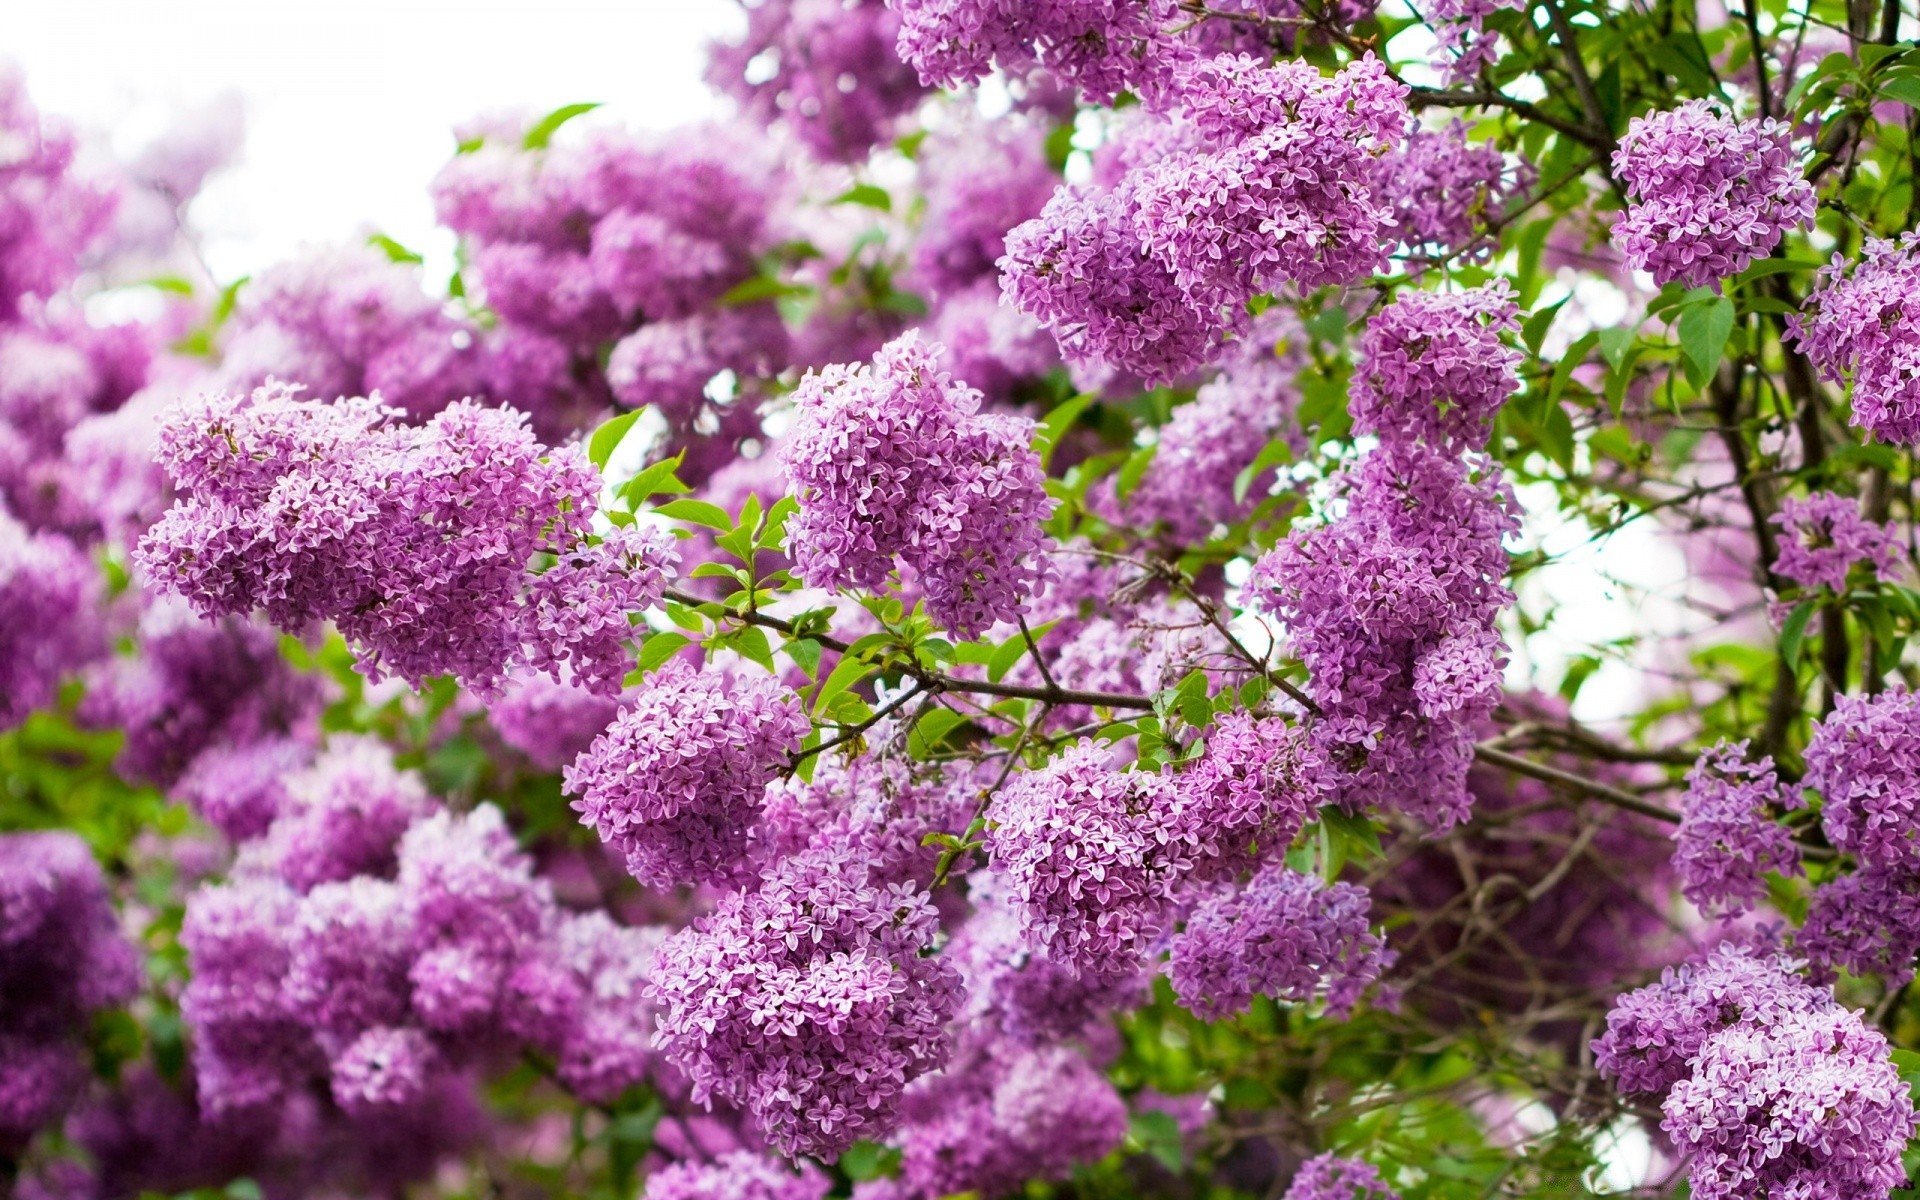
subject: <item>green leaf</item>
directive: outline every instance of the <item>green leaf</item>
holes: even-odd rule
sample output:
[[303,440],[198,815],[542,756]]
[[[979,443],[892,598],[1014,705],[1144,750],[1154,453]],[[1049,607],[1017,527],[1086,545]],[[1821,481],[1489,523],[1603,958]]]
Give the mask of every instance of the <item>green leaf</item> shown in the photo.
[[742,282],[723,294],[717,303],[724,307],[736,307],[767,300],[776,300],[791,296],[811,295],[812,289],[805,286],[786,282],[770,275],[757,275]]
[[1629,327],[1619,326],[1598,331],[1596,336],[1598,345],[1605,360],[1614,372],[1620,371],[1628,351],[1633,346],[1638,330]]
[[993,653],[987,662],[989,681],[998,682],[1027,654],[1027,640],[1024,636],[1016,634],[1003,642]]
[[1815,601],[1805,600],[1795,607],[1784,622],[1780,637],[1780,653],[1790,670],[1797,667],[1802,649],[1805,631],[1815,607]]
[[1731,301],[1722,296],[1703,303],[1689,306],[1681,312],[1676,327],[1684,356],[1694,369],[1692,373],[1697,386],[1704,386],[1718,367],[1734,323],[1735,311]]
[[677,454],[669,459],[664,459],[649,465],[621,488],[620,496],[630,508],[636,509],[654,494],[683,494],[690,491],[690,487],[677,478],[676,472],[684,454]]
[[1235,476],[1233,493],[1236,504],[1244,502],[1254,482],[1273,467],[1293,461],[1292,447],[1286,439],[1277,437],[1269,441],[1254,461]]
[[818,715],[826,710],[839,695],[856,684],[872,672],[873,668],[853,653],[844,654],[834,669],[819,687],[813,698],[813,711]]
[[1522,325],[1522,339],[1530,354],[1537,357],[1545,337],[1558,313],[1570,300],[1570,296],[1530,315]]
[[691,643],[690,637],[676,631],[665,630],[654,632],[648,635],[642,645],[637,659],[639,668],[643,673],[652,671],[660,666],[680,650]]
[[655,512],[673,519],[694,523],[725,532],[731,532],[734,527],[733,518],[723,509],[708,502],[692,499],[677,499],[655,507]]
[[532,127],[523,137],[522,144],[525,149],[536,150],[547,148],[555,132],[564,125],[575,118],[600,107],[598,102],[572,104],[553,110]]
[[1920,76],[1902,74],[1888,77],[1881,84],[1879,90],[1882,95],[1889,97],[1920,111]]
[[794,662],[805,672],[809,679],[818,678],[818,670],[823,648],[821,643],[811,638],[802,638],[787,641],[782,648]]
[[1049,411],[1039,426],[1036,446],[1043,468],[1049,464],[1053,450],[1067,431],[1072,427],[1096,397],[1090,393],[1081,393],[1059,404]]
[[956,728],[966,723],[967,718],[944,707],[935,707],[928,710],[915,724],[909,736],[909,752],[912,757],[922,760],[929,759],[942,744],[946,736]]
[[604,473],[613,454],[628,431],[645,409],[636,409],[629,412],[618,415],[605,422],[594,431],[588,443],[589,457],[597,469]]
[[775,671],[771,645],[765,630],[758,625],[745,625],[726,634],[717,640],[719,645],[732,650],[770,671]]
[[891,197],[883,188],[867,183],[858,183],[834,199],[829,203],[838,204],[856,204],[886,212],[891,212]]
[[375,233],[368,237],[368,244],[383,251],[392,262],[404,264],[419,264],[425,262],[423,257],[387,235]]

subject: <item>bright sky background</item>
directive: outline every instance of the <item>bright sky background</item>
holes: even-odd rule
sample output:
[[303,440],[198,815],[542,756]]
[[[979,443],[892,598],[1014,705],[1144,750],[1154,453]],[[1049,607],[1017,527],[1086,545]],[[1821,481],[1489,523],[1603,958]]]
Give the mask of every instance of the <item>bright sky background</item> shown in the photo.
[[0,56],[25,70],[29,93],[41,110],[136,146],[180,112],[230,92],[241,96],[249,125],[241,163],[213,179],[193,212],[215,274],[228,280],[286,257],[305,243],[335,242],[374,228],[418,249],[450,254],[452,235],[435,228],[425,184],[453,152],[452,126],[485,111],[522,107],[540,114],[573,102],[603,101],[607,119],[664,128],[710,115],[717,102],[701,81],[707,41],[741,27],[740,9],[729,0],[334,0],[321,6],[273,0],[0,0]]

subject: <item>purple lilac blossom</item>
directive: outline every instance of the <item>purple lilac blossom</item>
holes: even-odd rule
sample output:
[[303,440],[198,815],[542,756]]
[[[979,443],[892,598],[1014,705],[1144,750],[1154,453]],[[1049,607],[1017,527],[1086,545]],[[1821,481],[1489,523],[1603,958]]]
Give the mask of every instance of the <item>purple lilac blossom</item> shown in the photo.
[[764,124],[782,123],[815,155],[825,160],[862,161],[873,147],[891,138],[899,119],[912,111],[930,91],[894,50],[896,39],[903,36],[900,20],[883,0],[742,0],[747,12],[747,31],[740,41],[713,45],[707,75],[711,85],[741,101],[749,113]]
[[1018,915],[1028,940],[1050,959],[1075,972],[1100,977],[1132,974],[1165,927],[1176,888],[1201,853],[1201,835],[1187,800],[1169,778],[1152,772],[1115,770],[1109,750],[1083,741],[1043,768],[1016,774],[994,798],[986,851],[1008,885],[1008,904]]
[[[259,608],[283,630],[330,618],[356,647],[362,669],[374,676],[396,674],[417,687],[430,675],[451,674],[483,695],[494,693],[530,648],[551,673],[571,658],[597,690],[618,691],[621,677],[610,665],[622,629],[607,605],[656,598],[671,557],[664,542],[622,535],[605,550],[585,542],[599,489],[599,477],[577,446],[550,451],[533,437],[520,413],[461,401],[417,427],[395,424],[393,412],[368,399],[316,404],[278,387],[195,402],[176,412],[162,432],[161,455],[183,497],[143,539],[137,557],[163,588],[183,595],[207,618]],[[560,577],[544,585],[529,571],[530,559],[541,550],[563,555]]]
[[1887,1039],[1852,1010],[1831,1007],[1790,1013],[1765,1029],[1739,1024],[1712,1037],[1693,1062],[1690,1076],[1676,1083],[1664,1103],[1662,1128],[1689,1162],[1690,1195],[1698,1200],[1742,1200],[1753,1196],[1865,1197],[1882,1195],[1907,1183],[1901,1157],[1917,1125],[1908,1085],[1890,1059]]
[[1525,0],[1431,0],[1425,9],[1425,19],[1434,32],[1437,41],[1432,61],[1451,85],[1469,81],[1497,61],[1500,43],[1499,36],[1487,33],[1484,24],[1486,18],[1503,9],[1525,9]]
[[1766,896],[1766,873],[1800,874],[1800,852],[1789,830],[1777,821],[1774,810],[1803,807],[1799,797],[1780,786],[1771,757],[1748,761],[1746,742],[1723,742],[1702,755],[1688,775],[1681,820],[1674,833],[1676,844],[1674,858],[1687,898],[1706,913],[1718,915],[1748,911]]
[[1692,99],[1674,108],[1633,119],[1613,155],[1613,167],[1630,199],[1626,214],[1614,225],[1613,241],[1635,269],[1649,271],[1660,285],[1678,280],[1684,287],[1720,286],[1720,282],[1770,254],[1787,230],[1811,223],[1815,210],[1814,189],[1803,177],[1787,126],[1771,119],[1736,121],[1720,102]]
[[946,1025],[962,998],[958,975],[943,959],[925,956],[938,928],[928,896],[909,885],[874,887],[865,860],[837,848],[823,847],[787,858],[769,870],[758,890],[730,893],[707,918],[669,938],[659,952],[649,992],[659,1012],[656,1043],[692,1083],[695,1101],[725,1100],[750,1110],[767,1139],[788,1154],[837,1155],[858,1139],[882,1136],[894,1125],[902,1087],[945,1062],[949,1049]]
[[920,184],[927,201],[912,252],[913,280],[940,300],[997,277],[996,265],[1005,252],[1006,231],[1041,213],[1060,181],[1044,153],[1044,130],[1035,124],[1008,120],[968,123],[944,136],[929,139],[919,148]]
[[1895,240],[1867,238],[1851,271],[1841,254],[1818,273],[1817,281],[1799,313],[1788,316],[1788,336],[1827,380],[1852,384],[1852,424],[1880,442],[1910,445],[1920,440],[1920,314],[1913,306],[1913,298],[1920,285],[1920,233],[1910,232]]
[[1122,1144],[1127,1132],[1127,1109],[1112,1085],[1077,1052],[1061,1045],[1033,1048],[977,1040],[944,1071],[916,1082],[902,1103],[902,1125],[891,1141],[902,1152],[897,1176],[856,1185],[855,1200],[933,1200],[964,1193],[992,1196],[1017,1195],[1028,1180],[1064,1181],[1076,1167],[1098,1161]]
[[1920,696],[1897,686],[1872,697],[1838,696],[1832,713],[1816,724],[1805,753],[1805,785],[1823,795],[1822,826],[1832,846],[1855,855],[1862,866],[1893,872],[1920,873],[1920,703]]
[[1181,1003],[1205,1020],[1219,1020],[1246,1012],[1255,996],[1264,995],[1305,1004],[1323,997],[1329,1015],[1344,1017],[1396,958],[1369,926],[1370,898],[1365,888],[1345,883],[1328,884],[1275,862],[1260,869],[1244,888],[1225,888],[1205,897],[1188,917],[1184,929],[1169,940],[1168,976]]
[[1221,715],[1207,731],[1204,754],[1173,778],[1196,816],[1198,830],[1206,841],[1207,860],[1198,867],[1202,875],[1231,876],[1282,855],[1319,806],[1324,768],[1307,733],[1274,716],[1262,720],[1239,712]]
[[130,1001],[140,982],[139,959],[122,932],[102,874],[86,844],[72,834],[61,831],[0,834],[0,1155],[13,1155],[40,1128],[58,1118],[86,1078],[85,1048],[89,1021],[96,1012]]
[[1774,571],[1804,588],[1824,587],[1837,594],[1847,590],[1849,576],[1855,564],[1867,564],[1876,578],[1887,582],[1896,576],[1901,552],[1897,531],[1891,523],[1874,523],[1863,518],[1855,501],[1831,492],[1815,492],[1804,498],[1788,497],[1781,501],[1780,510],[1771,518],[1780,535]]
[[1794,947],[1824,973],[1842,969],[1861,975],[1880,975],[1892,986],[1903,986],[1913,978],[1915,956],[1920,950],[1920,876],[1907,871],[1866,866],[1823,883],[1814,889],[1802,926],[1794,935]]
[[1398,807],[1441,830],[1462,820],[1471,806],[1465,783],[1477,727],[1498,700],[1504,647],[1492,623],[1512,597],[1502,582],[1508,568],[1503,538],[1517,527],[1515,503],[1497,464],[1472,455],[1463,461],[1420,444],[1401,447],[1388,444],[1367,455],[1341,479],[1345,508],[1329,523],[1297,531],[1257,563],[1247,586],[1253,602],[1286,622],[1290,646],[1310,670],[1308,690],[1323,711],[1311,728],[1330,769],[1335,799]]
[[12,518],[0,503],[0,731],[24,722],[29,712],[53,701],[59,682],[107,649],[97,610],[103,588],[98,569],[75,544],[55,532],[31,532]]
[[1394,212],[1395,231],[1404,253],[1419,258],[1436,259],[1459,254],[1475,261],[1493,254],[1493,240],[1483,237],[1503,215],[1508,204],[1528,189],[1536,173],[1524,161],[1513,163],[1492,143],[1468,141],[1465,123],[1457,119],[1442,129],[1417,129],[1379,160],[1377,191]]
[[387,747],[368,735],[334,736],[310,766],[286,779],[278,813],[262,839],[247,851],[253,860],[300,893],[308,892],[321,883],[344,881],[363,874],[391,877],[396,867],[396,846],[413,823],[434,811],[436,804],[417,775],[397,768]]
[[789,549],[801,579],[816,587],[877,587],[885,581],[897,556],[919,574],[931,616],[963,637],[973,637],[996,622],[1015,618],[1043,581],[1045,538],[1039,526],[1052,509],[1038,457],[1029,447],[1031,421],[977,411],[981,395],[938,368],[939,349],[910,334],[885,346],[870,365],[829,367],[804,378],[795,394],[796,420],[781,448],[782,460],[802,509],[788,522]]
[[1326,1152],[1304,1162],[1280,1200],[1399,1200],[1398,1194],[1388,1187],[1377,1169],[1362,1159],[1338,1156],[1332,1152]]
[[752,824],[761,809],[765,787],[784,770],[811,726],[795,697],[765,675],[728,676],[715,669],[696,670],[678,663],[659,670],[622,713],[565,772],[565,787],[585,822],[625,858],[628,870],[645,884],[664,888],[699,882],[740,882]]
[[521,754],[539,770],[557,773],[576,759],[618,715],[621,702],[616,698],[598,695],[572,684],[540,675],[521,676],[510,682],[504,695],[488,707],[488,719],[504,743]]
[[1495,413],[1518,388],[1517,368],[1522,354],[1500,342],[1500,333],[1518,331],[1518,311],[1505,279],[1459,293],[1405,291],[1368,322],[1360,344],[1350,404],[1355,433],[1375,435],[1388,444],[1421,441],[1437,449],[1484,449]]
[[952,88],[974,84],[996,67],[1011,78],[1042,68],[1093,103],[1108,103],[1125,90],[1156,100],[1165,98],[1173,66],[1192,51],[1164,34],[1182,17],[1171,0],[929,0],[887,0],[899,14],[898,53],[927,85]]
[[736,1150],[709,1162],[680,1161],[661,1168],[647,1175],[644,1200],[824,1200],[833,1182],[818,1167],[804,1161],[792,1166],[764,1154],[748,1150]]
[[74,169],[76,139],[66,130],[42,118],[27,96],[22,76],[12,67],[0,69],[0,139],[8,148],[4,163],[0,163],[0,321],[17,317],[26,296],[46,298],[64,288],[78,271],[81,253],[110,226],[116,196]]

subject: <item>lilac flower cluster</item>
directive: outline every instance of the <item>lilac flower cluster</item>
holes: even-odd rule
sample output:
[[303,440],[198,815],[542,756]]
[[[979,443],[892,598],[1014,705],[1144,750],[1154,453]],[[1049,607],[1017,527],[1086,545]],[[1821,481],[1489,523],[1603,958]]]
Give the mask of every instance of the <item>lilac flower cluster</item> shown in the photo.
[[1594,1044],[1597,1065],[1627,1092],[1666,1093],[1662,1128],[1689,1163],[1691,1194],[1710,1200],[1763,1195],[1878,1196],[1906,1182],[1900,1158],[1918,1123],[1908,1089],[1891,1060],[1885,1037],[1835,1001],[1831,990],[1812,987],[1792,973],[1793,964],[1725,943],[1701,963],[1665,972],[1658,983],[1622,997],[1608,1019],[1608,1033]]
[[1375,194],[1378,158],[1402,137],[1410,121],[1404,89],[1369,55],[1327,78],[1302,60],[1271,67],[1247,57],[1207,59],[1182,67],[1178,78],[1187,124],[1149,137],[1111,187],[1058,192],[1041,215],[1010,232],[1002,266],[1005,297],[1053,330],[1068,361],[1111,364],[1153,383],[1174,379],[1203,364],[1222,335],[1244,328],[1249,298],[1289,281],[1304,287],[1351,282],[1385,265],[1382,237],[1391,230],[1392,213]]
[[82,253],[110,225],[116,196],[73,168],[77,142],[69,132],[41,118],[29,99],[19,72],[0,68],[0,140],[8,147],[4,162],[0,162],[0,322],[15,319],[27,297],[47,298],[66,286],[77,272]]
[[1825,800],[1821,819],[1827,838],[1836,848],[1852,853],[1863,867],[1920,874],[1920,696],[1898,686],[1871,697],[1837,696],[1834,711],[1816,725],[1805,753],[1805,785],[1820,792]]
[[504,695],[488,707],[488,719],[502,741],[540,770],[557,773],[577,759],[620,713],[620,701],[545,676],[528,675],[510,682]]
[[945,136],[930,139],[919,149],[920,183],[927,200],[912,253],[912,277],[936,298],[950,297],[996,277],[1008,230],[1040,213],[1060,181],[1045,155],[1043,131],[1036,123],[1000,122],[967,124]]
[[673,1163],[648,1174],[645,1193],[647,1200],[825,1200],[832,1181],[812,1163],[800,1162],[797,1170],[760,1153],[738,1149],[707,1163],[687,1161]]
[[87,556],[67,538],[53,532],[29,532],[0,505],[0,731],[23,722],[30,711],[51,702],[60,681],[106,650],[97,611],[102,587],[99,573]]
[[1678,280],[1686,287],[1714,286],[1771,253],[1787,230],[1811,223],[1815,210],[1814,189],[1804,178],[1786,126],[1771,119],[1736,121],[1721,103],[1693,99],[1674,108],[1633,119],[1613,156],[1613,168],[1630,199],[1626,214],[1614,225],[1613,242],[1635,269],[1649,271],[1659,285]]
[[900,19],[896,50],[928,86],[957,87],[977,82],[995,67],[1013,78],[1041,68],[1092,102],[1105,103],[1128,89],[1154,98],[1163,95],[1172,65],[1181,57],[1177,45],[1162,35],[1180,16],[1170,0],[887,0]]
[[[597,474],[576,449],[547,452],[515,411],[456,402],[419,427],[399,425],[375,400],[311,403],[280,387],[188,403],[168,421],[159,450],[183,497],[143,539],[137,557],[163,587],[184,596],[207,618],[260,608],[283,630],[330,618],[355,645],[369,674],[394,673],[415,684],[443,672],[484,693],[493,691],[525,657],[556,673],[562,662],[594,690],[617,691],[624,673],[625,606],[642,607],[657,599],[675,557],[663,532],[623,533],[593,545],[585,541],[599,488]],[[563,556],[551,579],[532,577],[530,562],[539,551]]]
[[152,332],[134,325],[96,327],[84,323],[69,307],[52,308],[35,301],[12,322],[0,322],[0,502],[28,526],[77,534],[89,532],[94,500],[69,473],[64,451],[66,438],[77,427],[117,408],[142,385],[150,366]]
[[875,146],[891,139],[899,118],[911,112],[930,92],[916,73],[893,49],[904,34],[900,20],[884,0],[752,0],[746,3],[748,27],[742,40],[712,46],[707,78],[714,87],[739,99],[757,119],[767,124],[782,122],[813,154],[829,160],[859,161]]
[[138,987],[139,964],[133,947],[122,934],[102,874],[86,844],[65,831],[0,834],[0,1156],[15,1156],[29,1137],[63,1113],[87,1075],[83,1052],[88,1023],[96,1012],[129,1001]]
[[1265,995],[1305,1004],[1322,997],[1331,1016],[1344,1017],[1396,958],[1369,926],[1370,896],[1365,888],[1345,883],[1330,884],[1273,862],[1259,870],[1244,888],[1224,889],[1202,899],[1169,945],[1168,977],[1181,1004],[1206,1020],[1217,1020],[1246,1012],[1254,996]]
[[1434,0],[1425,8],[1425,18],[1437,38],[1432,64],[1441,71],[1450,85],[1471,80],[1496,61],[1500,43],[1497,35],[1489,35],[1485,29],[1486,18],[1503,9],[1525,9],[1524,0]]
[[267,269],[241,289],[226,335],[222,360],[214,379],[220,389],[244,393],[276,379],[299,382],[308,394],[321,399],[374,395],[417,418],[425,418],[461,398],[486,390],[476,332],[442,312],[442,303],[423,292],[418,267],[392,261],[384,251],[364,244],[325,249]]
[[1920,873],[1866,866],[1818,885],[1811,897],[1803,924],[1794,936],[1794,947],[1824,973],[1842,969],[1861,975],[1877,974],[1894,986],[1903,986],[1913,978],[1915,957],[1920,953]]
[[1513,165],[1491,142],[1469,142],[1465,124],[1458,119],[1442,129],[1415,129],[1401,145],[1380,158],[1377,191],[1394,212],[1394,224],[1403,252],[1426,259],[1461,254],[1480,259],[1492,252],[1492,242],[1479,239],[1510,202],[1529,188],[1535,173],[1524,161]]
[[1299,727],[1277,718],[1259,719],[1239,712],[1221,715],[1207,731],[1204,754],[1174,778],[1204,842],[1205,860],[1198,866],[1201,876],[1228,878],[1282,854],[1319,807],[1324,767],[1310,738]]
[[1849,576],[1856,563],[1869,566],[1876,577],[1884,581],[1894,578],[1899,566],[1900,544],[1893,524],[1869,522],[1861,516],[1857,502],[1831,492],[1815,492],[1804,498],[1786,497],[1771,520],[1781,534],[1774,569],[1778,574],[1807,589],[1825,587],[1837,594],[1847,590]]
[[1821,272],[1800,313],[1788,316],[1788,335],[1827,380],[1852,383],[1852,423],[1878,441],[1908,445],[1920,441],[1920,373],[1913,364],[1920,359],[1920,311],[1912,300],[1920,283],[1920,233],[1907,233],[1898,240],[1868,238],[1852,271],[1839,254]]
[[1077,1166],[1098,1161],[1121,1145],[1128,1130],[1128,1110],[1113,1086],[1076,1051],[1062,1046],[1027,1048],[984,1041],[957,1058],[940,1074],[924,1078],[910,1088],[902,1105],[902,1127],[892,1140],[902,1153],[897,1177],[856,1185],[855,1200],[933,1200],[964,1193],[992,1196],[1016,1195],[1028,1180],[1064,1181]]
[[1322,710],[1309,727],[1333,773],[1335,799],[1394,805],[1439,828],[1451,827],[1471,806],[1465,783],[1477,727],[1498,700],[1503,646],[1492,622],[1512,596],[1501,583],[1508,565],[1502,539],[1517,527],[1513,501],[1496,464],[1471,455],[1463,461],[1423,445],[1387,445],[1366,456],[1341,482],[1345,507],[1332,522],[1296,532],[1257,563],[1247,586],[1253,601],[1285,621],[1292,650],[1309,667],[1309,692]]
[[740,879],[751,827],[760,812],[764,789],[787,765],[811,726],[796,698],[764,675],[730,677],[712,669],[699,671],[677,664],[657,672],[636,698],[565,772],[565,785],[585,823],[625,857],[628,869],[645,884],[665,888],[698,882],[723,883]]
[[994,799],[986,851],[1010,888],[1009,903],[1018,914],[1028,941],[1051,959],[1076,972],[1098,976],[1131,975],[1165,927],[1176,888],[1200,853],[1199,834],[1179,790],[1166,775],[1115,769],[1110,751],[1085,741],[1061,754],[1045,767],[1015,775]]
[[1505,279],[1459,293],[1407,291],[1373,317],[1362,336],[1349,405],[1355,432],[1398,443],[1421,441],[1437,449],[1471,449],[1486,445],[1494,415],[1518,387],[1519,352],[1500,342],[1501,332],[1518,330],[1518,310]]
[[1162,529],[1170,540],[1186,546],[1203,541],[1219,526],[1245,518],[1273,483],[1271,475],[1251,481],[1243,499],[1234,498],[1238,475],[1252,465],[1273,438],[1289,434],[1300,399],[1295,382],[1305,360],[1305,340],[1291,311],[1275,308],[1257,319],[1222,364],[1221,372],[1197,389],[1193,401],[1178,408],[1158,432],[1153,463],[1114,514],[1137,526]]
[[1376,1168],[1362,1159],[1339,1156],[1328,1151],[1303,1163],[1281,1200],[1399,1200],[1398,1194],[1388,1187]]
[[1674,858],[1687,898],[1707,914],[1741,913],[1754,907],[1765,895],[1767,872],[1800,873],[1800,852],[1788,829],[1776,821],[1775,810],[1802,807],[1801,799],[1781,786],[1770,757],[1748,761],[1746,742],[1722,743],[1703,753],[1689,774],[1681,820],[1674,833],[1676,844]]
[[667,939],[658,952],[649,994],[660,1009],[656,1043],[691,1082],[695,1101],[724,1100],[748,1109],[769,1141],[788,1154],[836,1155],[861,1138],[883,1135],[893,1124],[904,1086],[944,1063],[950,1047],[945,1026],[961,1000],[959,977],[946,961],[926,955],[937,932],[937,916],[926,895],[909,885],[876,886],[861,855],[824,845],[786,858],[768,870],[759,889],[730,893],[708,917]]
[[899,557],[917,573],[932,617],[964,638],[974,636],[997,622],[1013,620],[1042,581],[1040,567],[1047,542],[1039,527],[1052,508],[1038,458],[1029,447],[1031,421],[978,412],[979,394],[938,368],[938,349],[909,334],[883,347],[870,365],[829,367],[804,378],[794,395],[796,419],[781,448],[782,460],[802,509],[788,522],[789,550],[800,578],[817,587],[880,586]]

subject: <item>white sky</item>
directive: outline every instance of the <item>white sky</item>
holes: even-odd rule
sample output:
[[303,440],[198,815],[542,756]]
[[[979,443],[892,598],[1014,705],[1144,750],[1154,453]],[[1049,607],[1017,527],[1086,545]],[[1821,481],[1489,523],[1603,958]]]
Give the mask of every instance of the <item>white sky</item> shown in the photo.
[[332,0],[322,5],[279,0],[0,0],[0,58],[24,68],[30,95],[42,111],[135,144],[165,126],[169,115],[229,92],[242,96],[249,125],[240,165],[213,178],[193,214],[208,235],[207,258],[222,280],[250,273],[311,243],[337,242],[373,228],[436,258],[450,253],[451,235],[435,229],[425,184],[453,152],[452,126],[485,111],[524,107],[539,114],[573,102],[603,101],[607,118],[638,126],[669,127],[711,115],[717,102],[701,81],[707,41],[741,27],[740,9],[730,0]]

